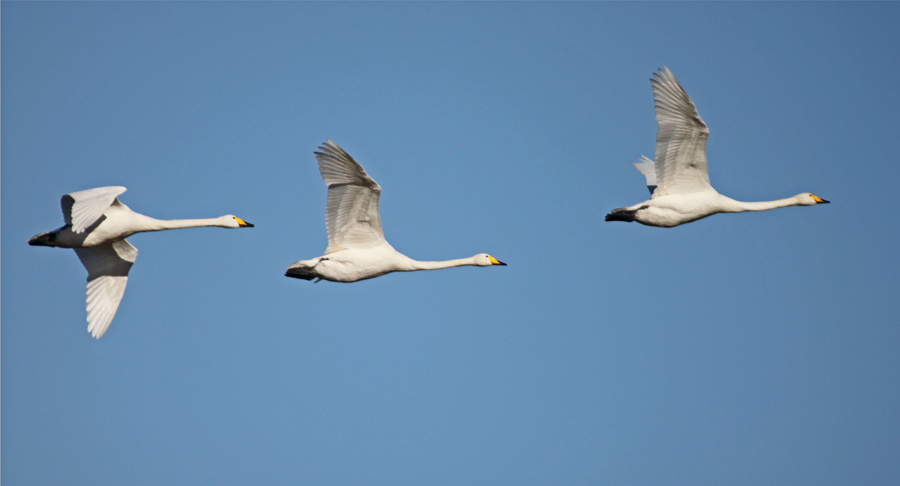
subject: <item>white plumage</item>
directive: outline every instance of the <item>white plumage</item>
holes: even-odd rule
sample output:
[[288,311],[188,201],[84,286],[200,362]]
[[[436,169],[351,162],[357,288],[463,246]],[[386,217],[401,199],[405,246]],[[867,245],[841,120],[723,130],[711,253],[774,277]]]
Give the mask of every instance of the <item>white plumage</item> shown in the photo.
[[108,186],[65,194],[61,200],[65,226],[51,232],[39,234],[29,240],[29,245],[73,248],[88,272],[86,300],[88,331],[96,338],[101,337],[107,330],[114,317],[125,290],[129,271],[136,259],[138,252],[125,238],[139,232],[206,226],[233,228],[254,226],[232,215],[208,219],[170,220],[159,220],[133,212],[116,198],[127,190],[120,186]]
[[650,226],[671,227],[690,222],[721,212],[761,211],[789,206],[805,206],[829,202],[809,193],[802,193],[790,198],[763,202],[742,202],[720,195],[710,184],[707,170],[706,147],[709,131],[706,125],[697,112],[695,105],[667,67],[663,67],[651,80],[658,126],[655,162],[645,157],[634,165],[646,177],[651,199],[630,207],[615,209],[606,216],[606,221],[635,221]]
[[375,277],[397,271],[432,270],[467,265],[481,266],[506,265],[492,256],[482,253],[469,258],[436,262],[425,262],[413,260],[395,250],[386,240],[382,230],[379,207],[381,188],[365,171],[362,166],[333,141],[328,140],[316,154],[321,175],[329,189],[326,210],[326,226],[328,237],[328,246],[324,255],[310,260],[296,262],[287,269],[286,276],[308,280],[321,279],[339,282],[352,282]]

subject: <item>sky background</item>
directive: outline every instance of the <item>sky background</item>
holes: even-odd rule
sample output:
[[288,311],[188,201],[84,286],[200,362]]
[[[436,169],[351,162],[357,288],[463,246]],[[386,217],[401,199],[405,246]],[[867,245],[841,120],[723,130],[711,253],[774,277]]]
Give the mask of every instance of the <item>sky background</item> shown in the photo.
[[[2,3],[2,475],[3,485],[243,484],[502,485],[553,484],[900,484],[900,225],[897,198],[900,115],[900,3],[177,3]],[[673,70],[711,129],[708,148],[710,179],[715,189],[738,200],[776,200],[809,190],[833,204],[713,217],[669,230],[602,220],[607,211],[647,199],[645,181],[629,162],[654,152],[656,126],[649,76],[664,64]],[[350,284],[304,282],[282,276],[289,263],[322,255],[327,243],[324,221],[326,192],[312,152],[329,137],[345,148],[383,188],[380,211],[387,240],[416,260],[441,260],[488,252],[510,265],[398,274]],[[65,193],[107,185],[127,186],[122,203],[156,218],[212,217],[232,213],[256,225],[252,230],[202,228],[131,236],[140,252],[116,318],[100,341],[85,331],[85,270],[71,250],[27,246],[28,237],[62,226],[59,198]]]

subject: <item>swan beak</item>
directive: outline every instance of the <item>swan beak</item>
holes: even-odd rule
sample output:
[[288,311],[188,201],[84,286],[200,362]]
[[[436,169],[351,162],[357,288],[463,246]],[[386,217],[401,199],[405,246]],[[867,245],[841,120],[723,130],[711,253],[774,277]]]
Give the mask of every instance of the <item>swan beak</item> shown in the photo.
[[817,203],[821,204],[824,203],[830,203],[830,201],[826,200],[823,199],[815,195],[811,195],[812,197],[816,202]]
[[493,265],[497,265],[506,266],[507,264],[502,262],[491,256],[488,257]]
[[235,217],[240,227],[254,227],[254,225],[249,223],[248,223],[240,218],[236,217]]

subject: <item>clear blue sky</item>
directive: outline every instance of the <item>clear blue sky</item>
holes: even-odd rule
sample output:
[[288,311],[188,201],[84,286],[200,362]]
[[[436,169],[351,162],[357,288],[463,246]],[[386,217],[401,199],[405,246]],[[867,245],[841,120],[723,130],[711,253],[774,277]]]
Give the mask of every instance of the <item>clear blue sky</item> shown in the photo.
[[[900,3],[111,3],[2,2],[2,479],[6,485],[237,484],[566,484],[900,484],[900,218],[897,199],[900,144]],[[664,64],[673,70],[709,126],[709,177],[718,191],[740,200],[777,199],[810,190],[833,204],[709,218],[670,230],[602,221],[606,212],[647,198],[643,178],[628,162],[653,152],[656,128],[649,77]],[[386,237],[400,252],[427,261],[489,252],[510,266],[396,274],[354,284],[310,283],[283,277],[287,265],[325,251],[325,191],[312,152],[328,137],[345,147],[383,187],[381,210]],[[85,271],[72,251],[27,246],[28,237],[61,226],[60,195],[107,184],[127,186],[122,202],[157,218],[210,217],[233,213],[256,225],[253,230],[195,229],[132,236],[140,252],[117,317],[99,342],[85,332]]]

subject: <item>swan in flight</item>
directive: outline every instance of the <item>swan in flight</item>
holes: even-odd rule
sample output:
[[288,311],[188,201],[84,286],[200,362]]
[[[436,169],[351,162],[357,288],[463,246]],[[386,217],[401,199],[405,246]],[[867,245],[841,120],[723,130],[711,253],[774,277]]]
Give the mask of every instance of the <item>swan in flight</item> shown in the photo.
[[61,202],[65,225],[53,231],[36,235],[29,240],[29,245],[68,248],[73,248],[88,272],[87,285],[87,311],[88,331],[98,339],[104,334],[112,321],[125,291],[129,271],[139,252],[125,238],[136,233],[172,229],[209,226],[216,226],[228,228],[254,227],[236,216],[230,215],[208,219],[159,220],[134,212],[116,198],[127,190],[123,186],[109,186],[74,192],[63,196]]
[[664,66],[651,80],[658,126],[655,162],[645,157],[633,165],[646,177],[651,199],[630,207],[614,209],[606,216],[605,221],[636,221],[649,226],[672,227],[697,220],[718,213],[761,211],[790,206],[808,206],[830,202],[810,193],[804,193],[785,199],[761,202],[742,202],[721,195],[710,185],[707,169],[706,146],[709,130],[697,112],[694,104],[668,68]]
[[398,252],[386,241],[382,230],[379,208],[380,186],[365,171],[362,166],[333,141],[329,140],[316,153],[320,172],[328,188],[326,212],[326,226],[328,237],[328,246],[324,255],[313,259],[294,262],[286,271],[286,276],[305,280],[320,279],[338,282],[353,282],[376,277],[397,271],[433,270],[467,265],[480,266],[506,265],[490,255],[482,253],[468,258],[436,262],[416,261]]

